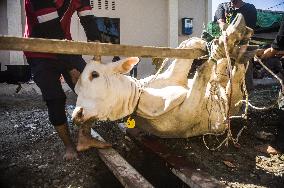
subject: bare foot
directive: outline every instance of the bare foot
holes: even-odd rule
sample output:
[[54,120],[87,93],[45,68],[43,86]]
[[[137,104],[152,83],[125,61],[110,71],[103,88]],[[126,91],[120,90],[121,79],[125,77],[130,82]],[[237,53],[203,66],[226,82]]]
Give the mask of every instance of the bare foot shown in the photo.
[[72,147],[66,147],[66,149],[65,153],[63,157],[64,160],[73,160],[78,158],[78,155],[76,150]]
[[102,149],[111,147],[112,145],[106,142],[101,141],[92,137],[86,136],[82,136],[78,138],[77,151],[83,151],[87,150],[91,148],[97,148]]
[[263,153],[268,154],[276,155],[280,153],[280,152],[271,146],[267,144],[263,145],[260,145],[255,147],[256,150]]

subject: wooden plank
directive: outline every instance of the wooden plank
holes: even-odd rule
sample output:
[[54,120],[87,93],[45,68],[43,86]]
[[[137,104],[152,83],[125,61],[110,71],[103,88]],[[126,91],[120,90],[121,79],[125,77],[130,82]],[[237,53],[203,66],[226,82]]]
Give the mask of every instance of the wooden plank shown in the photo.
[[131,137],[132,138],[136,140],[146,148],[164,160],[171,169],[171,171],[185,183],[191,187],[192,188],[208,188],[225,187],[225,185],[224,185],[214,178],[212,177],[208,174],[200,170],[195,169],[193,164],[189,161],[183,156],[178,156],[172,153],[171,152],[165,145],[161,144],[158,140],[153,137],[147,136],[145,136],[142,132],[135,128],[136,129],[127,129],[127,132]]
[[[141,175],[126,161],[121,156],[121,155],[112,148],[107,148],[109,149],[98,149],[98,152],[100,157],[105,163],[124,187],[128,187],[130,188],[135,187],[148,188],[152,188],[153,186]],[[92,136],[103,141],[103,139],[97,132],[92,129],[91,132]]]
[[85,55],[106,56],[124,56],[129,57],[133,56],[142,57],[155,57],[164,58],[168,57],[170,58],[191,59],[195,59],[199,57],[207,54],[207,52],[197,49],[176,49],[164,47],[135,46],[125,45],[110,44],[94,42],[83,42],[64,40],[45,39],[33,38],[27,38],[7,36],[0,36],[0,50],[30,51],[33,52],[57,53],[64,54],[81,54]]

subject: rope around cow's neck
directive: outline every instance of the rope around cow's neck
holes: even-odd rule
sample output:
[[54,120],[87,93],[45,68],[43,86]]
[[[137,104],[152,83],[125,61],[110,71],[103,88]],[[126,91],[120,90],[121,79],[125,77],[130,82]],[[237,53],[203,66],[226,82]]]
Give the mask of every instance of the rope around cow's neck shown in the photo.
[[[232,133],[230,127],[230,120],[240,118],[247,119],[247,116],[248,106],[252,107],[253,109],[260,110],[267,110],[272,108],[276,106],[274,104],[268,107],[257,107],[252,105],[248,100],[248,94],[245,83],[245,76],[243,79],[243,85],[244,95],[246,99],[247,100],[241,100],[234,105],[237,106],[242,103],[244,102],[246,104],[245,113],[240,116],[230,116],[229,114],[230,110],[230,106],[228,103],[228,115],[227,113],[228,128],[221,133],[217,134],[218,133],[208,133],[203,135],[203,141],[206,148],[210,150],[214,151],[218,149],[223,145],[227,145],[230,140],[237,146],[239,145],[238,142],[240,136],[241,136],[242,131],[248,127],[244,126],[242,128],[237,135],[236,138],[233,138]],[[219,136],[224,135],[228,130],[227,135],[227,136],[217,147],[213,148],[209,148],[209,147],[205,140],[205,136],[210,135]],[[284,92],[284,88],[283,81],[267,67],[261,61],[256,55],[255,58],[268,72],[278,80],[281,85],[282,93]],[[226,42],[224,42],[225,52],[226,50],[226,55],[228,60],[228,64],[230,64],[230,60]],[[229,95],[228,100],[229,104],[230,103],[231,99]],[[248,61],[246,68],[246,72],[247,71],[249,63]],[[232,93],[232,84],[230,88],[230,93]],[[231,69],[229,69],[229,73],[231,73]],[[231,77],[232,76],[228,77],[231,78]],[[280,100],[280,98],[277,99]]]
[[[272,71],[266,66],[264,64],[261,60],[261,59],[256,56],[254,57],[259,64],[265,69],[274,77],[275,77],[280,84],[281,86],[281,91],[283,94],[284,90],[284,87],[282,79],[280,78]],[[234,105],[237,106],[241,103],[245,103],[252,108],[256,110],[268,110],[274,108],[277,104],[277,103],[280,99],[279,97],[278,100],[273,104],[267,107],[266,106],[262,107],[257,107],[251,104],[249,101],[241,100],[237,103]]]
[[281,89],[283,89],[280,91],[284,92],[284,87],[282,79],[280,78],[274,73],[266,66],[264,64],[261,60],[261,59],[256,56],[255,55],[255,59],[259,62],[258,63],[264,67],[268,72],[278,80],[281,85]]
[[[228,128],[221,133],[220,134],[214,133],[208,133],[203,135],[203,141],[205,145],[206,148],[213,151],[219,149],[224,143],[227,147],[230,140],[237,146],[238,144],[239,146],[238,141],[244,129],[248,128],[244,125],[237,135],[236,138],[234,138],[231,131],[230,120],[233,119],[241,118],[243,119],[247,119],[247,115],[248,109],[249,106],[255,109],[260,110],[266,110],[275,106],[275,105],[268,107],[270,108],[264,107],[260,108],[256,107],[249,103],[248,98],[248,94],[245,83],[245,76],[243,79],[243,89],[246,100],[241,100],[237,103],[234,105],[236,106],[243,102],[245,102],[246,106],[245,107],[245,113],[240,116],[230,116],[232,92],[232,66],[227,44],[227,39],[225,36],[224,45],[226,58],[227,58],[229,74],[229,89],[230,89],[228,97],[228,106],[227,115],[225,120],[228,124]],[[138,100],[134,110],[133,113],[137,113],[136,112],[138,108],[140,98],[143,92],[145,87],[146,87],[152,82],[156,79],[163,69],[169,59],[167,58],[165,59],[164,59],[162,64],[158,70],[152,78],[148,81],[142,84],[140,81],[135,78],[131,77],[137,85],[138,89],[139,89]],[[227,137],[220,143],[218,147],[213,148],[209,148],[205,140],[205,136],[208,135],[213,135],[218,136],[223,135],[227,132]],[[209,57],[208,61],[211,61],[216,62],[216,60],[220,54],[216,53],[210,46],[210,49],[208,49],[209,55],[204,56],[199,58],[205,58]],[[282,87],[282,93],[284,90],[284,88],[282,80],[263,64],[260,59],[256,57],[257,61],[271,74],[279,81]],[[246,70],[247,71],[249,63],[248,61],[245,71]]]

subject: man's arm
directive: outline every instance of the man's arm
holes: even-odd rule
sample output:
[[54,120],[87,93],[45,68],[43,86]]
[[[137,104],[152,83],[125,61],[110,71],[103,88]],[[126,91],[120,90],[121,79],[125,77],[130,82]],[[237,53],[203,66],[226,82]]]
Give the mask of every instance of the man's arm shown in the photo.
[[[38,24],[36,25],[34,30],[36,30],[32,32],[36,32],[34,37],[40,38],[57,39],[65,39],[65,35],[63,30],[61,26],[60,19],[55,5],[54,0],[31,0],[32,5],[36,15],[37,15]],[[70,63],[82,61],[81,55],[63,54],[57,54],[57,58],[61,61],[68,62]]]
[[77,10],[79,18],[80,18],[80,22],[84,29],[87,37],[88,41],[101,41],[101,37],[100,32],[97,25],[95,17],[91,9],[92,9],[90,5],[90,0],[79,0],[81,4],[80,8]]
[[263,59],[269,58],[279,54],[280,55],[284,54],[284,19],[281,23],[280,29],[276,37],[271,46],[271,48],[266,49],[261,57]]
[[224,4],[222,3],[220,4],[219,4],[217,9],[215,13],[215,18],[217,22],[218,23],[221,30],[225,30],[227,26],[226,21],[225,11]]
[[255,29],[257,20],[257,11],[254,5],[252,4],[250,4],[246,3],[246,8],[242,11],[241,12],[243,15],[246,22],[246,25],[251,28],[254,29]]
[[58,39],[64,39],[64,33],[62,29],[60,24],[60,20],[58,14],[55,4],[53,0],[31,0],[31,3],[37,17],[38,23],[35,27],[34,32],[33,30],[34,36],[35,37],[41,38]]
[[273,48],[279,51],[282,50],[284,50],[284,19],[281,23],[280,29],[275,39],[272,44],[272,48]]

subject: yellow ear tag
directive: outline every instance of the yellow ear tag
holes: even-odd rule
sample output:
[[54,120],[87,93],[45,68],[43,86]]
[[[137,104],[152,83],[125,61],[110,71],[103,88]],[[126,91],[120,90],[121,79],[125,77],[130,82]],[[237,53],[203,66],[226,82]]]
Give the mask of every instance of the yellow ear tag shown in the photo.
[[127,122],[126,120],[126,124],[127,128],[134,128],[135,126],[135,120],[133,119],[130,118],[132,117],[128,117]]

